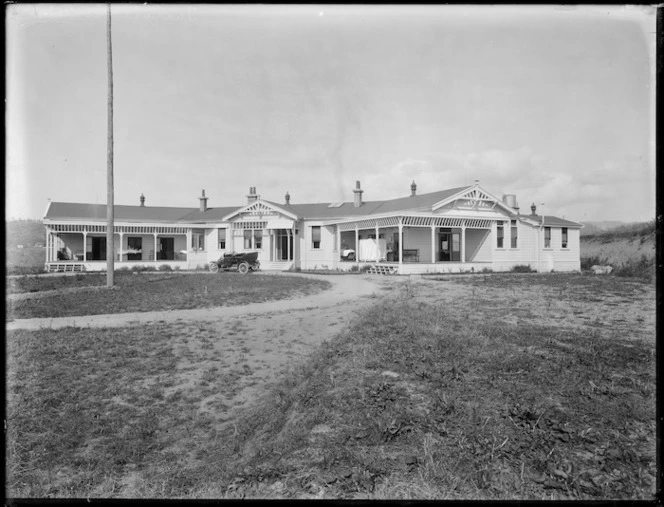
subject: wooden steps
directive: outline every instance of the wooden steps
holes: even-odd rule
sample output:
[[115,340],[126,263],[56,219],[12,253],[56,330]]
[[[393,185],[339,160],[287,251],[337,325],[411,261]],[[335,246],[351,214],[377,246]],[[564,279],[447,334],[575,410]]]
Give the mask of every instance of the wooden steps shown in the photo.
[[85,271],[85,266],[80,263],[66,263],[48,263],[47,268],[47,272],[81,272]]
[[260,266],[260,270],[269,271],[287,271],[293,267],[293,261],[264,261],[266,262],[261,262]]
[[367,272],[369,274],[392,275],[398,272],[398,266],[387,265],[377,264],[370,267]]

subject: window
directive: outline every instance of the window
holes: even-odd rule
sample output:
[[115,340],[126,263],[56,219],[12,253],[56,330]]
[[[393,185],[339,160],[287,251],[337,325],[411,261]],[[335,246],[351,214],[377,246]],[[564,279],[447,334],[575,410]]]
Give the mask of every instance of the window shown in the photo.
[[142,247],[142,238],[140,237],[128,237],[127,241],[128,245],[128,250],[135,250],[139,251],[133,253],[138,253],[141,251]]
[[568,228],[564,228],[566,227],[562,228],[562,248],[566,249],[567,247],[568,249]]
[[321,227],[319,226],[312,226],[312,248],[314,249],[318,249],[320,248],[321,238]]
[[226,229],[224,228],[219,228],[218,231],[218,249],[223,250],[227,249],[226,248]]
[[551,246],[551,227],[545,227],[544,230],[544,248],[550,248]]
[[503,248],[504,246],[504,227],[503,222],[498,222],[497,225],[497,248]]
[[252,247],[252,230],[248,229],[246,229],[242,232],[244,232],[244,249],[251,249]]
[[517,248],[518,243],[517,238],[518,240],[518,234],[517,221],[515,220],[511,220],[511,248]]
[[192,229],[192,243],[191,248],[195,251],[205,251],[205,233],[204,229]]
[[262,243],[263,231],[259,229],[255,230],[254,231],[254,248],[257,249],[262,249]]

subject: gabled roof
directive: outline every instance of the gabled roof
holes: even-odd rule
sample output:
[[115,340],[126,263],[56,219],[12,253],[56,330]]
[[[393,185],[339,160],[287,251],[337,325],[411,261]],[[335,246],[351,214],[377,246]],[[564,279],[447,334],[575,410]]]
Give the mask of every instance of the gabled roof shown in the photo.
[[[476,187],[472,185],[423,194],[387,200],[363,202],[360,207],[355,207],[353,202],[336,203],[332,208],[331,203],[281,204],[265,200],[257,201],[276,211],[301,219],[320,219],[325,220],[361,217],[402,212],[431,212],[433,207],[437,207]],[[255,203],[244,206],[210,208],[202,212],[196,208],[114,205],[115,220],[129,222],[172,223],[202,224],[227,221],[231,217],[251,208]],[[51,202],[46,211],[44,218],[48,220],[87,220],[104,221],[106,217],[106,204]],[[544,216],[544,226],[581,228],[582,224],[553,216]],[[518,215],[525,221],[540,225],[543,217],[537,215]]]
[[[114,205],[114,218],[116,221],[157,222],[173,222],[177,221],[184,216],[197,211],[196,208],[186,208],[120,205]],[[51,202],[44,218],[49,219],[82,220],[105,220],[107,215],[107,206],[103,204],[76,203]]]
[[476,183],[472,186],[459,189],[460,191],[440,201],[433,206],[434,211],[458,199],[467,199],[495,203],[491,206],[497,206],[508,212],[510,214],[517,214],[516,210],[512,208],[486,190],[480,187],[478,183]]
[[543,220],[543,226],[564,227],[580,228],[584,226],[579,223],[571,221],[561,218],[553,216],[528,215],[524,215],[523,218],[529,219],[535,222],[539,225],[541,225]]
[[291,210],[301,218],[314,219],[318,218],[323,219],[350,217],[358,217],[370,215],[403,211],[430,211],[434,204],[460,192],[469,187],[461,187],[442,191],[388,200],[363,202],[361,206],[355,207],[353,202],[344,202],[341,206],[330,207],[330,203],[296,204],[280,205],[284,210]]
[[218,208],[209,208],[202,212],[198,209],[195,210],[181,217],[177,222],[196,223],[223,222],[224,217],[238,209],[238,207],[222,207]]
[[257,200],[246,205],[240,208],[233,208],[228,214],[224,216],[224,222],[234,217],[244,213],[255,214],[259,214],[263,212],[276,212],[288,216],[296,221],[299,217],[286,207],[266,200],[257,199]]

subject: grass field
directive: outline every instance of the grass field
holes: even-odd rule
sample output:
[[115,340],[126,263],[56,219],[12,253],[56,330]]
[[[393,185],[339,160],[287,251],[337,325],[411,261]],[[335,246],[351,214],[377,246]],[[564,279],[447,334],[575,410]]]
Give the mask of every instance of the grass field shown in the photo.
[[47,317],[56,317],[201,308],[220,306],[233,306],[279,299],[292,296],[313,294],[330,286],[329,282],[295,277],[282,277],[254,274],[244,276],[237,273],[206,273],[186,274],[182,273],[152,274],[118,272],[112,289],[105,288],[105,274],[91,274],[56,277],[24,277],[11,280],[9,290],[15,293],[62,289],[69,290],[44,295],[31,299],[9,300],[7,304],[7,319]]
[[289,372],[237,417],[228,405],[235,389],[255,374],[217,343],[236,328],[220,331],[209,323],[141,326],[112,330],[73,329],[7,333],[7,496],[56,497],[319,498],[652,499],[655,485],[655,368],[654,287],[617,278],[574,275],[478,275],[387,286],[383,298],[304,363],[294,363]]

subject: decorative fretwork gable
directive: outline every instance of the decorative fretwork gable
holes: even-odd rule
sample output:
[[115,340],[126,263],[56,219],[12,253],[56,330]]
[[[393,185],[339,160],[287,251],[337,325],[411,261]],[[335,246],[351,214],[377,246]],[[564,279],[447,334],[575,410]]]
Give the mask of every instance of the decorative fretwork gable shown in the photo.
[[475,211],[490,211],[497,207],[501,208],[510,214],[514,214],[514,210],[506,205],[501,201],[476,185],[471,187],[434,205],[432,208],[433,212],[442,208]]
[[224,221],[240,220],[245,221],[260,221],[265,217],[270,217],[285,216],[290,218],[296,220],[297,216],[268,202],[258,200],[237,210],[223,218]]

